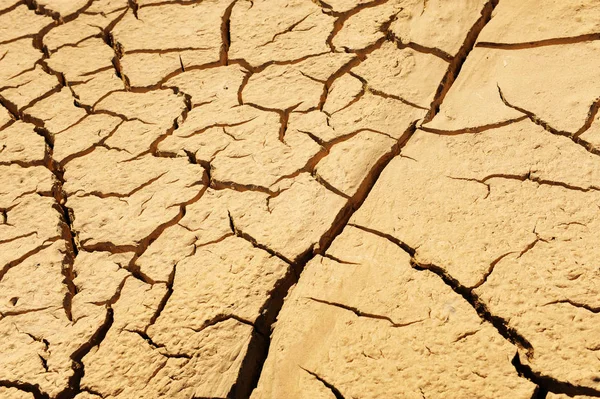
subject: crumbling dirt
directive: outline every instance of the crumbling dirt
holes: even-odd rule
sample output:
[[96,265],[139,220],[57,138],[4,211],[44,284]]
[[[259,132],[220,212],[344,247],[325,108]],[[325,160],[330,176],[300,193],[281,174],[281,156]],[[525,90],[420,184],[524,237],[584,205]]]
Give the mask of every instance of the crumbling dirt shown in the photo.
[[593,0],[549,1],[521,0],[1,0],[0,11],[0,399],[249,398],[253,399],[464,398],[566,399],[600,397],[600,58],[600,3]]

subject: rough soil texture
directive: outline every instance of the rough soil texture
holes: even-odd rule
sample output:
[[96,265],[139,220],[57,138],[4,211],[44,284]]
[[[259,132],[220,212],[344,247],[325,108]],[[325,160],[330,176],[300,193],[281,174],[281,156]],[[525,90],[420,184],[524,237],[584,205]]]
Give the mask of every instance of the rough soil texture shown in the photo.
[[239,399],[478,398],[555,399],[600,397],[600,4],[597,0],[113,0],[0,0],[0,397],[8,399],[51,399],[226,398]]

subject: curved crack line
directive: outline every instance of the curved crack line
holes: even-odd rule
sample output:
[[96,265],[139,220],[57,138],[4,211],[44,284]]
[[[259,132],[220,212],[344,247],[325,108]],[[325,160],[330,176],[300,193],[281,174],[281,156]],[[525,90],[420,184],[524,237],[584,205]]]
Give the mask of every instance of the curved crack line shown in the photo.
[[600,155],[600,149],[595,148],[593,144],[579,137],[583,133],[590,127],[594,118],[598,112],[600,107],[600,98],[595,100],[590,107],[586,120],[580,129],[573,133],[573,132],[564,131],[553,128],[549,123],[540,118],[532,112],[512,104],[507,100],[499,85],[497,85],[499,95],[503,103],[508,107],[518,111],[525,115],[534,123],[540,126],[550,133],[555,135],[567,137],[590,153],[596,155]]
[[163,172],[157,176],[145,182],[139,186],[127,193],[110,192],[106,193],[95,191],[91,191],[83,194],[79,194],[76,196],[83,197],[94,196],[100,198],[109,198],[113,197],[122,198],[130,197],[141,190],[151,185],[160,179],[169,172]]
[[306,297],[306,299],[312,300],[312,301],[331,306],[340,308],[349,311],[353,313],[358,317],[362,317],[371,319],[380,320],[386,321],[390,323],[390,326],[395,328],[408,326],[425,321],[427,319],[421,319],[403,323],[398,323],[394,321],[388,316],[380,315],[362,311],[360,309],[336,302],[328,301],[312,297]]
[[526,352],[528,358],[532,358],[534,354],[534,349],[530,342],[513,328],[501,317],[493,315],[487,308],[485,304],[474,291],[472,288],[465,286],[449,274],[442,267],[432,264],[422,264],[416,260],[416,249],[411,247],[407,244],[393,236],[367,227],[351,223],[348,225],[386,239],[400,248],[410,255],[411,259],[410,263],[414,269],[432,272],[440,278],[448,286],[456,293],[462,297],[477,313],[482,320],[491,324],[498,332],[501,336]]
[[327,388],[329,389],[336,399],[345,399],[344,397],[338,388],[337,388],[332,384],[317,374],[304,368],[301,366],[299,366],[300,368],[312,376],[320,382]]
[[568,304],[574,307],[581,308],[586,310],[592,313],[600,313],[600,306],[597,307],[591,306],[587,304],[581,303],[568,299],[564,299],[560,300],[556,300],[549,302],[546,303],[540,306],[546,306],[558,304]]
[[430,109],[424,119],[424,123],[430,122],[439,111],[439,109],[446,95],[458,76],[462,67],[468,56],[474,47],[478,36],[487,23],[491,20],[493,11],[497,5],[499,0],[488,0],[483,7],[478,19],[468,32],[462,45],[450,63],[447,70],[438,87],[430,106]]
[[452,136],[466,134],[472,134],[481,133],[490,130],[501,128],[530,118],[525,115],[520,117],[504,121],[480,126],[470,127],[459,129],[453,130],[449,130],[433,128],[423,125],[419,126],[419,129],[428,133],[429,133],[447,136]]
[[527,49],[546,46],[572,44],[591,41],[600,40],[600,33],[593,33],[589,34],[584,34],[575,36],[556,38],[544,39],[536,41],[517,43],[507,43],[485,42],[479,42],[474,46],[478,47],[505,50],[510,50]]

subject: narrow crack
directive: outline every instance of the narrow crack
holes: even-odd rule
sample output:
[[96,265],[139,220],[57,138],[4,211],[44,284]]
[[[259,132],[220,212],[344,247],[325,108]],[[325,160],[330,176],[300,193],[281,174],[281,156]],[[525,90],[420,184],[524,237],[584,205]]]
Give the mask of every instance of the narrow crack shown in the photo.
[[553,128],[549,123],[543,120],[532,112],[512,104],[507,100],[499,85],[497,85],[499,95],[503,103],[508,107],[517,110],[525,115],[534,123],[542,127],[547,131],[552,134],[566,137],[570,139],[575,143],[583,147],[587,151],[596,155],[600,155],[600,149],[595,148],[594,145],[587,141],[580,138],[579,136],[589,128],[600,107],[600,98],[595,100],[590,107],[586,120],[580,129],[574,133]]
[[304,371],[311,375],[320,382],[327,388],[329,389],[336,399],[345,399],[345,398],[342,394],[338,388],[337,388],[332,384],[324,379],[324,378],[313,372],[300,366]]
[[488,188],[488,195],[490,191],[490,183],[487,181],[494,179],[498,179],[513,180],[522,182],[529,181],[541,185],[545,185],[564,188],[565,189],[574,191],[585,192],[600,191],[600,187],[592,186],[584,187],[572,185],[568,183],[539,178],[541,177],[532,176],[532,170],[527,173],[521,174],[521,175],[505,174],[498,173],[489,175],[481,179],[456,177],[448,176],[449,179],[471,181],[486,185]]
[[278,252],[273,250],[267,246],[260,243],[254,238],[248,234],[239,229],[235,224],[233,218],[228,211],[228,215],[230,227],[234,235],[247,241],[253,245],[253,247],[260,249],[266,252],[270,255],[274,257],[278,258],[284,262],[289,265],[293,265],[294,262]]
[[548,46],[571,44],[600,40],[600,33],[590,33],[576,36],[546,39],[535,41],[516,43],[506,43],[484,42],[477,42],[476,47],[488,48],[506,50],[513,50],[534,48]]
[[571,397],[575,397],[579,395],[583,395],[593,397],[600,397],[600,391],[589,387],[581,386],[557,380],[553,378],[532,370],[530,366],[522,363],[518,352],[517,352],[511,362],[520,376],[525,378],[533,382],[539,387],[538,392],[538,397],[543,398],[550,392],[558,394],[564,394]]
[[36,0],[25,0],[25,2],[31,10],[35,11],[37,15],[38,14],[45,15],[50,17],[60,24],[64,24],[69,22],[77,18],[87,10],[92,5],[95,0],[88,0],[87,3],[74,12],[64,16],[60,15],[59,13],[46,8],[44,5],[40,5]]
[[210,327],[212,327],[229,320],[234,320],[242,324],[244,324],[254,328],[258,334],[264,335],[268,334],[268,331],[261,331],[256,328],[255,324],[250,321],[233,314],[218,314],[209,320],[205,320],[201,327],[197,328],[186,327],[196,332],[200,332],[205,330]]
[[[417,270],[427,270],[437,275],[448,286],[455,292],[464,298],[474,309],[482,320],[491,324],[502,337],[525,351],[526,356],[531,359],[534,355],[534,349],[532,345],[503,319],[491,313],[473,290],[463,285],[451,276],[441,267],[431,264],[420,264],[415,258],[416,251],[405,243],[390,235],[362,226],[354,224],[347,224],[364,231],[386,239],[401,248],[411,256],[411,266]],[[523,365],[520,360],[518,351],[512,362],[520,376],[528,379],[538,386],[534,397],[544,398],[547,392],[562,393],[572,396],[579,395],[586,395],[600,398],[600,391],[584,386],[578,386],[549,377],[533,371],[528,365]],[[592,308],[587,305],[575,304],[571,301],[566,300],[553,303],[567,303],[585,308],[590,311],[600,311],[600,309]],[[530,245],[520,253],[524,253],[534,245]]]
[[451,62],[437,90],[431,105],[430,110],[424,119],[424,123],[430,122],[439,111],[440,106],[449,90],[458,76],[462,67],[468,56],[474,47],[480,32],[491,19],[493,10],[498,5],[498,0],[489,0],[482,9],[480,17],[470,29],[461,47]]
[[276,38],[287,33],[288,33],[292,32],[295,28],[309,17],[313,13],[309,13],[283,30],[274,34],[272,38],[268,41],[262,44],[257,46],[258,47],[262,47],[272,43],[275,42]]
[[[329,190],[345,198],[348,198],[348,196],[326,182],[316,174],[315,169],[319,162],[329,154],[334,146],[351,139],[362,132],[369,132],[382,135],[395,140],[395,138],[383,132],[368,128],[362,128],[337,137],[329,141],[324,141],[308,131],[300,131],[308,136],[321,146],[321,148],[316,154],[309,158],[303,167],[291,173],[279,177],[273,184],[274,185],[282,181],[299,176],[302,173],[309,173],[322,185]],[[392,152],[395,152],[395,146],[392,146]]]
[[27,252],[20,257],[9,262],[4,265],[2,269],[0,269],[0,283],[4,277],[9,270],[17,266],[30,257],[40,252],[44,249],[49,247],[55,242],[61,239],[63,237],[58,236],[51,239],[45,241],[40,245]]
[[497,129],[506,126],[528,119],[527,115],[522,117],[511,119],[504,121],[485,125],[454,130],[446,130],[433,128],[423,125],[420,126],[419,129],[424,131],[430,133],[447,136],[452,136],[466,134],[472,134],[485,132],[485,131]]
[[326,42],[332,52],[335,53],[337,50],[333,44],[333,40],[341,30],[348,19],[354,15],[365,9],[370,8],[376,7],[385,4],[390,0],[373,0],[373,1],[361,4],[347,11],[343,12],[337,12],[331,11],[331,6],[327,5],[324,1],[319,1],[322,7],[324,6],[323,11],[325,14],[333,16],[337,18],[334,22],[333,28],[326,40]]
[[88,341],[81,346],[70,356],[73,363],[73,375],[69,379],[68,386],[57,395],[55,399],[74,399],[81,391],[80,383],[85,373],[83,358],[90,352],[93,347],[99,346],[112,326],[114,319],[114,314],[113,309],[108,305],[105,320]]
[[173,267],[171,272],[168,278],[167,285],[167,291],[161,300],[156,310],[152,316],[148,324],[144,329],[143,333],[147,335],[147,330],[153,325],[154,325],[162,313],[174,291],[173,288],[176,272],[177,263]]
[[20,381],[0,380],[0,387],[15,388],[21,391],[31,393],[35,399],[50,399],[49,395],[42,391],[38,384],[32,384]]
[[136,0],[127,0],[128,2],[129,9],[131,9],[133,14],[135,18],[139,20],[138,14],[139,6],[139,5]]
[[421,53],[433,55],[447,62],[453,62],[454,57],[448,53],[438,48],[434,47],[429,47],[421,45],[417,43],[412,42],[404,43],[397,37],[393,36],[393,40],[396,44],[399,49],[409,48],[413,50]]
[[[62,273],[64,277],[63,283],[67,288],[63,302],[63,307],[68,320],[73,321],[71,309],[72,298],[77,294],[77,288],[73,282],[74,277],[73,264],[79,250],[76,233],[73,229],[73,223],[74,216],[72,210],[66,206],[67,196],[63,189],[64,179],[64,171],[59,163],[55,161],[53,157],[54,145],[54,136],[44,127],[44,122],[27,116],[23,111],[23,108],[19,110],[14,104],[15,110],[25,122],[29,121],[35,125],[34,132],[44,138],[45,144],[44,165],[54,176],[56,180],[53,186],[51,195],[55,200],[54,208],[60,214],[59,225],[61,228],[61,237],[65,240],[67,250],[63,257]],[[3,268],[3,272],[0,276],[0,280],[9,268],[14,267],[15,263],[10,263]],[[37,247],[43,249],[44,245]]]
[[221,38],[222,42],[220,52],[220,61],[222,65],[228,65],[228,54],[231,43],[230,24],[230,20],[233,8],[238,0],[233,0],[230,4],[226,9],[222,17],[221,28]]
[[[394,157],[398,156],[403,148],[416,130],[417,121],[413,121],[405,131],[388,153],[379,158],[359,187],[356,193],[338,213],[331,226],[321,237],[318,243],[295,259],[285,277],[280,280],[264,305],[256,325],[263,323],[271,329],[283,305],[283,301],[291,288],[298,280],[307,263],[317,255],[325,254],[327,250],[334,240],[342,231],[355,211],[361,206],[371,191],[380,174]],[[249,398],[258,384],[263,367],[267,357],[271,341],[270,336],[262,337],[255,334],[248,347],[248,352],[239,373],[238,378],[228,397],[236,399]],[[237,232],[233,219],[230,218],[232,232]]]
[[405,99],[404,98],[393,94],[389,94],[379,90],[374,89],[369,87],[368,90],[370,93],[376,96],[388,99],[394,99],[414,108],[428,111],[430,109],[424,107]]
[[547,306],[557,304],[568,304],[574,307],[581,308],[586,310],[592,313],[600,313],[600,306],[596,307],[588,305],[589,304],[579,303],[578,302],[568,299],[564,299],[560,300],[557,300],[546,303],[541,306]]
[[80,197],[85,197],[92,196],[100,198],[125,198],[133,196],[136,193],[151,185],[160,179],[168,173],[165,171],[157,176],[150,179],[137,187],[126,193],[110,192],[105,193],[97,191],[92,191],[77,195]]
[[340,303],[328,301],[312,297],[307,297],[307,299],[323,304],[330,306],[337,307],[354,313],[357,317],[361,317],[378,320],[383,320],[389,322],[390,326],[396,328],[409,326],[413,324],[419,323],[424,321],[425,319],[418,320],[402,323],[398,323],[394,321],[388,316],[380,315],[375,314],[362,311],[360,309],[353,307]]
[[509,326],[506,320],[492,314],[487,308],[485,304],[474,291],[473,289],[465,286],[446,272],[444,268],[433,264],[422,264],[415,259],[416,250],[400,240],[392,236],[367,227],[355,224],[349,224],[349,225],[388,240],[402,249],[411,256],[411,266],[417,270],[426,270],[435,274],[448,286],[456,293],[465,299],[475,310],[481,319],[491,324],[498,332],[504,338],[525,351],[528,357],[532,358],[534,354],[534,349],[530,342],[513,328]]
[[[438,266],[418,264],[414,259],[415,250],[391,236],[348,223],[351,216],[362,204],[369,194],[382,171],[395,156],[402,156],[399,152],[416,131],[416,120],[386,155],[381,157],[369,173],[354,196],[348,197],[315,175],[320,184],[348,199],[347,205],[339,212],[330,228],[315,245],[292,261],[259,243],[252,237],[237,228],[229,214],[232,233],[289,264],[288,273],[278,281],[261,310],[259,318],[254,324],[233,315],[217,315],[207,326],[231,319],[253,326],[253,335],[236,381],[227,398],[248,398],[257,385],[270,345],[269,333],[291,287],[296,283],[306,264],[318,254],[342,263],[348,263],[326,254],[327,249],[347,224],[381,236],[395,243],[411,255],[413,268],[420,270],[427,269],[435,274],[473,306],[482,319],[490,323],[507,339],[526,350],[533,357],[533,349],[529,343],[501,319],[490,314],[470,287],[464,287]],[[396,43],[400,47],[431,54],[451,63],[424,120],[429,122],[436,114],[446,94],[456,78],[467,56],[474,46],[509,49],[568,43],[579,41],[600,39],[600,34],[584,35],[572,38],[561,38],[529,43],[503,45],[483,42],[475,44],[480,31],[490,19],[498,0],[489,0],[481,12],[481,17],[470,30],[459,52],[453,57],[439,49],[425,47],[415,43]],[[68,245],[63,273],[68,290],[63,305],[68,318],[72,320],[70,308],[73,296],[77,294],[74,278],[73,263],[81,245],[73,228],[74,213],[65,204],[67,200],[63,187],[64,166],[72,157],[60,164],[53,160],[53,136],[44,129],[43,122],[26,116],[46,139],[48,149],[45,162],[58,181],[53,190],[62,221],[63,237]],[[42,43],[44,35],[54,27],[84,14],[94,1],[90,0],[76,12],[64,17],[37,4],[35,0],[19,1],[0,15],[24,3],[39,14],[48,15],[57,20],[37,34],[32,36],[35,46],[43,51],[44,56],[40,63],[45,72],[57,76],[59,85],[19,111],[8,108],[13,121],[23,118],[22,111],[67,85],[64,75],[51,70],[47,65],[48,51]],[[89,340],[72,355],[74,375],[69,379],[69,385],[55,399],[71,399],[81,392],[87,392],[79,386],[84,373],[83,357],[103,341],[113,322],[112,305],[119,297],[125,278],[114,296],[108,301],[105,321]],[[248,66],[244,60],[229,60],[231,12],[237,0],[233,0],[222,15],[221,32],[222,43],[218,62],[187,69],[204,69],[234,63],[242,65],[249,71],[239,92],[239,103],[243,104],[241,92],[252,74],[263,70],[270,65],[290,65],[321,54],[307,56],[297,60],[267,63],[255,68]],[[90,250],[134,251],[135,255],[127,270],[143,282],[155,283],[141,273],[135,262],[164,230],[179,222],[185,214],[187,205],[199,199],[207,186],[195,198],[182,204],[178,216],[161,225],[135,246],[116,247],[110,243],[102,243],[86,248]],[[600,393],[587,387],[580,387],[535,374],[529,367],[521,364],[518,353],[512,363],[519,372],[532,381],[541,382],[533,397],[542,399],[548,391],[571,394],[583,394],[598,397]],[[135,0],[128,0],[128,8],[102,32],[106,43],[114,49],[113,67],[117,76],[123,80],[126,90],[145,92],[157,89],[169,78],[186,71],[180,56],[180,70],[172,72],[156,86],[132,89],[121,69],[120,60],[124,49],[112,39],[111,29],[131,9],[137,20],[140,6]],[[368,53],[378,48],[387,40],[395,40],[387,30],[395,15],[382,29],[387,35],[367,49],[356,52],[357,56],[329,77],[324,83],[324,91],[318,106],[322,111],[329,89],[334,81],[364,60]],[[322,8],[324,13],[337,17],[326,44],[334,51],[333,40],[348,18],[364,9],[384,4],[389,0],[377,0],[362,4],[344,13],[336,13],[325,1],[315,0]],[[526,111],[513,107],[527,115],[506,122],[450,132],[424,128],[423,130],[439,134],[475,133],[517,122],[529,118],[537,124],[546,123]],[[133,331],[152,345],[157,347],[146,333],[147,328],[156,322],[171,296],[176,269],[175,264],[167,284],[167,292],[143,332]],[[207,172],[210,186],[216,189],[254,190],[267,193],[271,199],[281,193],[264,187],[238,185],[232,182],[220,182],[211,180],[209,164]],[[415,323],[398,324],[388,317],[364,312],[350,306],[314,298],[308,298],[316,302],[348,310],[360,317],[384,320],[396,328]],[[0,381],[0,386],[11,386],[26,392],[31,392],[35,399],[49,399],[48,395],[40,391],[40,386],[10,381]],[[569,186],[565,183],[531,179],[530,175],[524,176],[499,175],[494,177],[529,180],[581,191],[598,189]],[[590,145],[576,137],[590,127],[600,105],[600,98],[592,106],[585,124],[571,139]],[[329,153],[333,142],[320,144],[326,147],[302,169],[314,175],[314,168],[320,159]],[[262,109],[279,113],[281,120],[280,141],[284,142],[289,114],[295,107],[282,111]],[[302,368],[328,388],[337,399],[344,398],[338,389],[315,373]],[[178,0],[151,4],[147,7],[165,4],[197,4],[201,0]],[[599,309],[565,300],[552,303],[567,303],[597,313]],[[398,100],[419,108],[424,108],[387,94],[369,89],[373,94]],[[271,43],[280,35],[290,31],[306,19],[308,15],[283,31],[274,35]],[[90,192],[102,198],[127,196],[116,193]],[[45,243],[15,263],[11,263],[9,268],[51,244]],[[150,153],[154,156],[159,156],[157,148],[164,135],[151,146]],[[98,145],[103,145],[105,140],[81,152],[77,156],[88,154]],[[133,190],[130,195],[159,179],[162,175]],[[94,111],[94,107],[81,105],[89,114],[109,111]],[[191,163],[198,163],[194,154],[187,153]],[[0,220],[7,224],[7,214],[3,211]],[[521,255],[534,246],[539,238],[522,251]],[[488,276],[494,267],[507,253],[494,261]],[[124,115],[114,114],[122,119],[121,124],[128,119]],[[43,366],[47,369],[46,359],[40,356]],[[0,275],[0,280],[7,270],[6,266]],[[155,50],[160,54],[170,50]],[[173,130],[178,128],[176,120]],[[0,104],[5,105],[1,97]]]
[[186,51],[201,51],[212,50],[208,47],[181,47],[179,48],[173,48],[151,49],[143,49],[127,50],[123,51],[122,55],[135,54],[163,54],[176,53]]

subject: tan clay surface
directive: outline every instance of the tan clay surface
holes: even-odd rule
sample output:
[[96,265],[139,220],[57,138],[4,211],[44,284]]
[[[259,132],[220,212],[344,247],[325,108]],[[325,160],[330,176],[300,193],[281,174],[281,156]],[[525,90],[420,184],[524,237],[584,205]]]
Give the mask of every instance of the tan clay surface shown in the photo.
[[272,399],[447,398],[584,399],[600,397],[600,4],[594,0],[313,0],[0,0],[0,399]]

